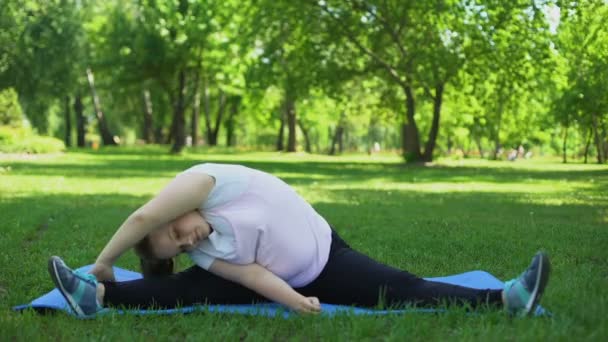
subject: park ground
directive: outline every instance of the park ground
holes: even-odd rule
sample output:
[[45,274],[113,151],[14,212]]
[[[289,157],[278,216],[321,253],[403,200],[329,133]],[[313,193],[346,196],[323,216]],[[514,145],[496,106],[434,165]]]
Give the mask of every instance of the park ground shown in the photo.
[[[100,151],[77,150],[55,155],[1,155],[0,163],[0,340],[75,340],[80,338],[99,340],[286,340],[406,340],[608,340],[608,166],[561,163],[557,160],[544,159],[503,162],[479,160],[442,160],[430,165],[405,165],[397,155],[349,155],[334,157],[295,154],[200,151],[171,156],[154,147],[141,149],[104,149]],[[152,196],[178,172],[194,164],[208,161],[243,164],[276,174],[290,184],[318,210],[353,247],[385,263],[426,276],[438,276],[480,269],[489,271],[502,280],[512,278],[525,269],[536,250],[544,250],[552,257],[553,273],[542,303],[554,316],[538,318],[514,318],[497,311],[469,314],[455,307],[442,314],[416,314],[370,317],[295,316],[287,319],[203,313],[157,317],[107,316],[92,320],[78,320],[63,314],[41,316],[33,312],[15,313],[11,307],[31,300],[53,288],[46,270],[46,260],[51,255],[61,255],[71,266],[90,264],[113,232],[130,213]],[[118,266],[136,270],[137,260],[130,252],[119,261]],[[181,259],[181,267],[187,267],[190,261]]]

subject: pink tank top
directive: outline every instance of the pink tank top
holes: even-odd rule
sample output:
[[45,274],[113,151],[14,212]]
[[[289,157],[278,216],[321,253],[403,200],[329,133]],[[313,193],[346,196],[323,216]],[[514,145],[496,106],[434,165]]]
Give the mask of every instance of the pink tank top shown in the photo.
[[327,221],[316,212],[294,189],[278,178],[267,173],[245,167],[234,165],[248,180],[249,184],[243,192],[225,203],[205,210],[205,215],[223,218],[231,227],[234,234],[235,252],[231,258],[225,260],[237,264],[259,263],[293,287],[302,287],[313,281],[321,272],[328,260],[331,242],[331,230]]

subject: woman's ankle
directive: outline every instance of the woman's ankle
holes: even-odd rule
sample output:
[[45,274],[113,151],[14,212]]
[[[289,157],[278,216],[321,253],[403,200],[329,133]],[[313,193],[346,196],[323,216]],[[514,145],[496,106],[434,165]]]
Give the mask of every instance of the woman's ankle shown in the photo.
[[96,295],[97,300],[99,305],[102,306],[103,306],[104,302],[103,300],[105,296],[105,288],[104,284],[100,282],[100,283],[97,284]]

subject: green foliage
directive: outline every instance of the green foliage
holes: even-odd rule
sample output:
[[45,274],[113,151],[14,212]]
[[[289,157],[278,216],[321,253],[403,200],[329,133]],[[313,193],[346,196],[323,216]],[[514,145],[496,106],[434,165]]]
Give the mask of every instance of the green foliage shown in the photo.
[[582,131],[583,142],[588,141],[593,134],[595,153],[598,157],[598,162],[608,157],[608,135],[604,124],[608,121],[608,56],[608,31],[605,24],[608,19],[608,5],[601,1],[589,0],[578,3],[567,3],[561,4],[562,15],[556,41],[556,52],[554,56],[556,63],[563,69],[562,73],[554,76],[555,94],[552,98],[552,114],[563,130],[564,144],[568,144],[566,139],[569,126]]
[[6,68],[0,67],[0,90],[4,87],[14,87],[18,93],[29,121],[41,132],[46,132],[48,127],[47,109],[56,101],[62,100],[66,93],[76,88],[77,75],[85,71],[79,67],[83,52],[82,12],[87,2],[72,0],[34,1],[19,1],[9,0],[7,8],[0,12],[0,22],[11,19],[15,21],[14,25],[7,28],[7,35],[11,33],[10,44],[3,45],[0,37],[0,45],[7,47],[9,52],[0,57],[0,66],[4,57],[6,61]]
[[18,100],[18,95],[13,88],[11,88],[0,91],[0,126],[22,127],[24,118],[21,107]]
[[17,128],[5,126],[0,126],[0,152],[7,153],[51,153],[65,151],[65,144],[60,140],[52,137],[40,136],[35,133],[31,128],[25,127]]
[[[294,106],[299,126],[297,144],[304,146],[303,131],[307,131],[314,152],[325,153],[337,126],[344,126],[347,149],[364,150],[376,139],[383,146],[405,150],[408,160],[427,159],[460,149],[464,153],[498,157],[498,151],[516,146],[559,147],[562,138],[567,150],[595,152],[608,143],[608,73],[608,35],[605,23],[608,19],[608,4],[602,0],[567,2],[555,0],[515,1],[482,0],[468,1],[337,0],[313,1],[265,0],[244,3],[240,1],[166,0],[92,1],[70,0],[35,1],[5,0],[0,8],[0,89],[15,88],[26,116],[38,131],[62,137],[66,112],[63,99],[84,94],[85,116],[92,118],[91,102],[83,85],[84,70],[89,67],[95,72],[96,84],[111,130],[118,133],[124,142],[140,140],[144,119],[143,92],[150,92],[155,143],[166,143],[172,140],[178,95],[183,92],[187,121],[192,120],[196,99],[200,98],[198,134],[208,140],[210,131],[216,130],[222,143],[230,127],[239,145],[270,147],[275,144],[287,103]],[[178,89],[179,73],[185,73],[185,88]],[[228,115],[227,103],[236,103],[233,117]],[[413,129],[402,136],[402,123]]]

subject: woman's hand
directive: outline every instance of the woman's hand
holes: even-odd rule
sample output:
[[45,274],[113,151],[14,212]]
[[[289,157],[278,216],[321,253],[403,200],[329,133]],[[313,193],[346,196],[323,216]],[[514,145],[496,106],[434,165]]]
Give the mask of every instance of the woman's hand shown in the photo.
[[95,263],[93,267],[89,272],[89,273],[94,274],[98,281],[115,281],[115,279],[113,269],[111,265],[109,265],[101,263]]
[[219,259],[215,259],[209,269],[210,272],[223,278],[240,284],[271,300],[282,304],[299,313],[319,313],[321,309],[320,303],[318,297],[306,297],[297,292],[288,284],[283,280],[259,264],[255,263],[244,265],[233,264]]
[[299,301],[296,307],[291,308],[299,313],[310,314],[308,313],[316,314],[321,312],[321,307],[319,299],[316,297],[302,297],[302,300]]

